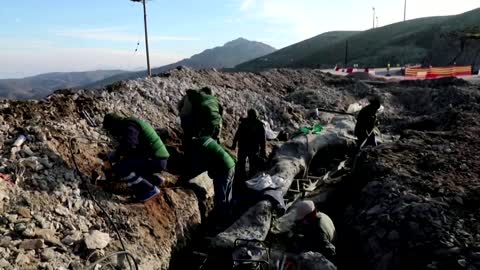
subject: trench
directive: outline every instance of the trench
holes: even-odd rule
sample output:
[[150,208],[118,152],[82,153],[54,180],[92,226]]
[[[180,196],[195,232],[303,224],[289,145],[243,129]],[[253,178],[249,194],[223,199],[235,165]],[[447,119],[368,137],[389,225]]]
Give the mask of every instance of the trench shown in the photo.
[[[333,220],[337,233],[337,239],[335,243],[337,252],[334,262],[338,269],[365,269],[368,259],[361,255],[362,245],[359,235],[349,227],[345,214],[346,209],[356,201],[362,189],[368,182],[367,178],[358,178],[359,174],[354,171],[347,171],[338,182],[323,185],[313,193],[303,198],[313,200],[318,210],[328,215]],[[183,249],[177,251],[173,254],[169,270],[232,269],[264,270],[268,269],[275,270],[278,268],[257,267],[249,268],[232,268],[232,250],[211,250],[206,248],[208,244],[208,238],[213,237],[229,225],[217,226],[206,219],[198,229],[188,245]],[[341,162],[345,161],[347,157],[355,155],[356,147],[342,145],[334,147],[328,147],[316,153],[310,164],[307,176],[315,178],[321,177],[327,172],[336,169]],[[267,247],[278,248],[279,244],[275,238],[267,237],[265,243]],[[305,178],[303,171],[297,178]],[[369,175],[365,172],[359,175]],[[348,165],[352,166],[353,162]]]

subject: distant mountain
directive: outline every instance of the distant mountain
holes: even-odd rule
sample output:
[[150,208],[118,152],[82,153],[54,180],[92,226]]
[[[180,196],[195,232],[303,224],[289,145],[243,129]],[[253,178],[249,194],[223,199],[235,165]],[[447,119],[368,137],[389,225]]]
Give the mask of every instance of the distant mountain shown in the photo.
[[[266,55],[275,51],[276,49],[266,44],[260,42],[252,41],[242,38],[240,38],[229,42],[222,46],[206,50],[187,59],[168,65],[152,69],[152,74],[158,74],[170,70],[179,66],[186,66],[195,69],[218,68],[216,69],[227,68],[232,68],[241,63]],[[105,79],[85,86],[87,88],[92,88],[105,86],[113,83],[117,81],[135,79],[147,76],[147,71],[141,71],[139,72],[132,72],[120,74]]]
[[0,79],[0,98],[17,99],[38,99],[46,96],[58,89],[73,88],[92,83],[121,73],[125,73],[127,71],[119,70],[96,70],[98,71],[78,72],[56,73],[50,73],[18,79]]
[[284,48],[272,53],[239,65],[235,68],[241,70],[258,70],[272,68],[282,68],[291,66],[292,61],[306,57],[320,50],[347,38],[359,33],[359,31],[336,31],[324,33],[309,39]]
[[393,65],[402,64],[449,65],[455,63],[459,65],[473,65],[477,71],[480,64],[480,41],[472,39],[452,38],[452,33],[470,32],[479,33],[480,21],[480,8],[460,15],[422,18],[393,24],[382,27],[361,32],[335,32],[323,34],[315,38],[301,42],[269,55],[238,65],[236,69],[250,71],[279,67],[302,68],[332,68],[335,64],[344,64],[346,43],[347,39],[349,46],[348,54],[349,64],[358,64],[362,66],[386,66],[389,62]]

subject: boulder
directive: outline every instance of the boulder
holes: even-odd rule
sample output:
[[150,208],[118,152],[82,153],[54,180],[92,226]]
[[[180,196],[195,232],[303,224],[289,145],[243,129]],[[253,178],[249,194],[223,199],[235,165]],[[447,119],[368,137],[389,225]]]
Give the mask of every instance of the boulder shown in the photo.
[[101,232],[97,230],[93,230],[95,231],[92,231],[84,237],[84,241],[87,248],[93,250],[98,249],[102,249],[108,246],[111,241],[109,234]]

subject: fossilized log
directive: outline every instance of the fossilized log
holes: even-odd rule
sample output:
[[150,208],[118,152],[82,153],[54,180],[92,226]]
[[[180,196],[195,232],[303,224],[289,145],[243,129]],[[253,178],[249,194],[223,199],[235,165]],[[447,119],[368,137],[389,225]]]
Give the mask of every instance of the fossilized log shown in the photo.
[[[323,132],[317,135],[300,136],[284,144],[276,153],[274,158],[275,164],[269,172],[270,175],[281,177],[283,181],[278,188],[284,196],[288,191],[292,183],[298,174],[307,169],[308,164],[318,151],[326,147],[334,145],[343,145],[354,142],[354,137],[347,135],[349,129],[353,131],[354,123],[353,117],[349,116],[338,116],[332,120],[332,125],[327,127]],[[231,226],[223,232],[217,235],[212,242],[212,246],[217,248],[221,247],[228,248],[232,248],[236,239],[242,239],[264,241],[269,233],[272,220],[272,206],[270,202],[266,201],[261,201],[251,208]]]

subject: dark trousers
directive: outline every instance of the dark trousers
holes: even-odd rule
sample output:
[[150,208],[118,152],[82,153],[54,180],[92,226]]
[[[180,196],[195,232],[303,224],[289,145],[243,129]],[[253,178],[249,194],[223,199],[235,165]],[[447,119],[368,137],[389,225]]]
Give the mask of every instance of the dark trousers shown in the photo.
[[214,207],[219,215],[228,215],[230,211],[231,206],[232,194],[233,182],[235,174],[235,168],[232,168],[227,172],[223,174],[213,177],[213,182],[215,195],[214,200]]
[[127,158],[115,163],[113,166],[113,173],[117,176],[121,178],[126,177],[132,173],[134,173],[139,176],[143,177],[150,181],[153,174],[162,172],[162,171],[166,170],[167,166],[167,159],[154,159],[132,158]]
[[113,164],[113,173],[118,177],[123,180],[128,182],[129,187],[131,187],[135,195],[138,196],[152,191],[158,183],[158,178],[154,176],[155,173],[159,173],[163,171],[167,168],[167,159],[153,159],[131,158],[127,158]]
[[[361,147],[371,146],[377,146],[376,137],[375,139],[375,135],[372,131],[372,133],[368,138],[365,136],[358,136],[357,139],[357,146],[358,150],[361,150]],[[363,146],[362,145],[363,143]]]
[[183,133],[183,142],[184,147],[186,147],[192,139],[194,135],[194,130],[191,118],[190,116],[182,116],[181,119],[181,125]]
[[220,130],[220,126],[218,126],[206,125],[208,126],[198,127],[198,130],[197,135],[200,136],[208,136],[215,140],[215,141],[219,142]]
[[[262,161],[260,157],[260,155],[258,151],[248,151],[244,150],[241,148],[239,148],[238,155],[236,176],[243,180],[252,177],[260,171],[262,167]],[[246,162],[247,158],[249,162],[249,168],[247,173],[246,166]]]

